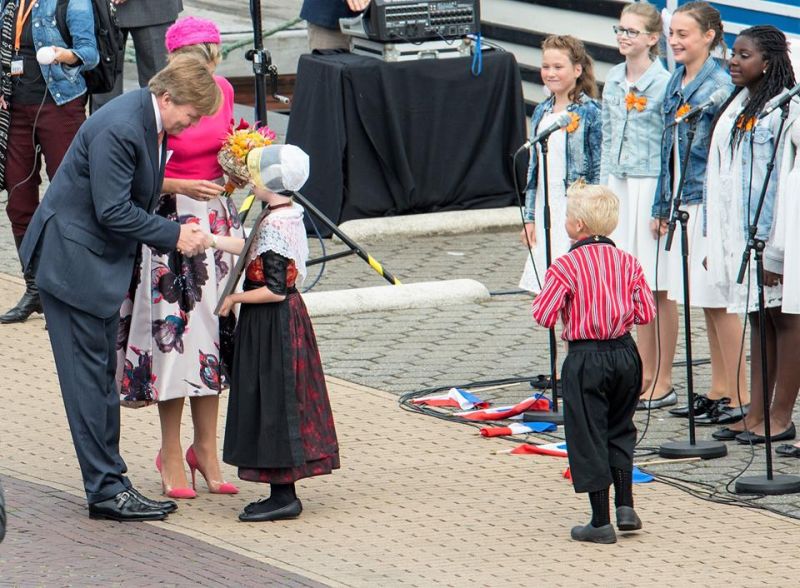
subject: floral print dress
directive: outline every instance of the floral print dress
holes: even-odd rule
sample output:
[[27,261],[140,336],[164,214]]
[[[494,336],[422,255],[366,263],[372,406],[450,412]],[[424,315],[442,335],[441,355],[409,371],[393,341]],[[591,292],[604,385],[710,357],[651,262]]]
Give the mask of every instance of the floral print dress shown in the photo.
[[[224,318],[215,316],[214,311],[220,294],[235,263],[234,257],[219,250],[209,249],[197,256],[186,256],[176,251],[164,253],[143,245],[128,295],[121,308],[119,334],[117,344],[117,377],[122,405],[136,407],[171,399],[219,394],[228,384],[228,371],[233,355],[234,314]],[[243,237],[243,232],[235,205],[228,197],[222,196],[209,202],[200,202],[183,195],[162,194],[155,213],[181,224],[194,223],[213,235]]]

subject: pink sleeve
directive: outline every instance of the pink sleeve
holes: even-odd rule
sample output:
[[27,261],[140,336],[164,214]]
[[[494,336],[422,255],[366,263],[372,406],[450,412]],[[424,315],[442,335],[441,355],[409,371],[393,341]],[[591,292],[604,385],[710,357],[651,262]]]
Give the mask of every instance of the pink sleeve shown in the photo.
[[634,275],[632,287],[632,297],[634,309],[634,324],[648,324],[655,318],[656,312],[654,297],[650,288],[646,281],[641,267],[638,261],[634,261]]
[[547,270],[543,287],[532,303],[532,312],[534,320],[543,327],[548,328],[552,328],[557,322],[560,312],[566,304],[567,297],[569,293],[569,289],[565,284],[556,265],[553,265]]

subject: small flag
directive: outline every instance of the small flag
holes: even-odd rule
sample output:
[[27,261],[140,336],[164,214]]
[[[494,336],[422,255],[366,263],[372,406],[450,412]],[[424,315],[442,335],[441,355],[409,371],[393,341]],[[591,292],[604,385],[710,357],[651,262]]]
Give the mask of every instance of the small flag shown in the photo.
[[634,467],[632,480],[634,484],[647,483],[652,482],[655,477],[642,471],[637,467]]
[[[632,483],[635,484],[647,483],[651,482],[655,479],[652,475],[644,473],[636,467],[634,467],[633,472]],[[564,478],[571,481],[572,479],[570,467],[568,466],[563,473]]]
[[528,454],[549,455],[559,457],[567,457],[567,448],[566,443],[556,443],[536,445],[530,444],[521,444],[511,451],[511,454],[521,455]]
[[507,419],[528,411],[549,411],[551,406],[548,398],[540,396],[533,396],[513,406],[505,406],[491,409],[468,412],[454,413],[457,415],[469,420],[490,421]]
[[538,432],[538,433],[555,431],[557,427],[554,423],[534,422],[527,422],[523,423],[513,423],[508,426],[492,427],[488,427],[480,429],[481,436],[488,437],[506,436],[524,434]]
[[458,408],[462,410],[479,409],[484,409],[489,407],[490,403],[483,401],[476,396],[462,389],[454,387],[450,389],[448,393],[444,395],[430,396],[423,398],[411,400],[413,404],[440,407],[449,407]]

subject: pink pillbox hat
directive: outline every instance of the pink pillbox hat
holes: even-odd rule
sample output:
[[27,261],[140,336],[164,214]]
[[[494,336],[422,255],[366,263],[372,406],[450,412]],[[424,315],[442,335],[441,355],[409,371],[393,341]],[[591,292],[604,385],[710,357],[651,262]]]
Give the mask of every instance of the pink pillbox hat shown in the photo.
[[171,53],[177,49],[186,46],[207,43],[220,44],[221,40],[220,31],[214,22],[204,19],[189,16],[177,20],[167,31],[165,37],[166,49]]

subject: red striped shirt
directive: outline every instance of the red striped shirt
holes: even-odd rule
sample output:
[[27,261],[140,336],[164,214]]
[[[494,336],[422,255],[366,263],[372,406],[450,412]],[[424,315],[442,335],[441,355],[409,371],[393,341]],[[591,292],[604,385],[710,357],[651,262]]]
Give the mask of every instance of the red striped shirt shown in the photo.
[[633,324],[647,324],[655,318],[655,305],[652,293],[645,280],[641,266],[635,257],[609,244],[602,243],[581,245],[554,261],[546,273],[543,288],[532,304],[533,317],[539,324],[547,328],[554,327],[560,313],[564,323],[563,339],[568,341],[581,340],[605,340],[618,338],[629,332]]

